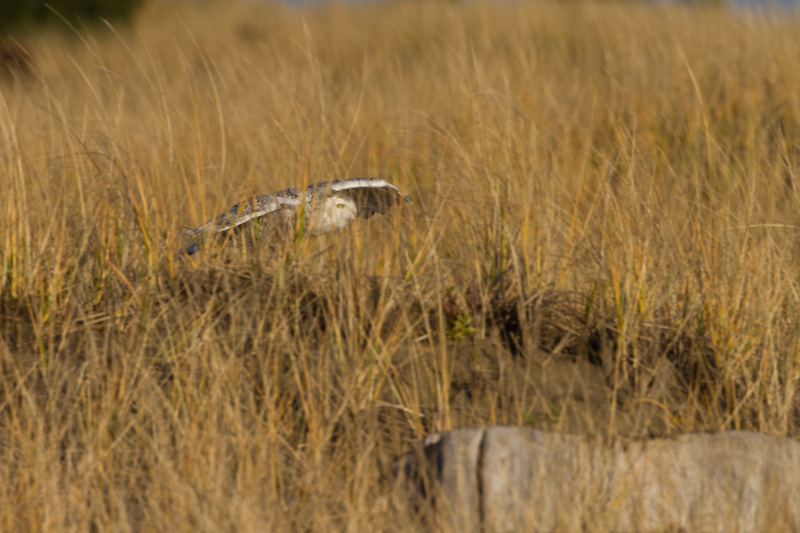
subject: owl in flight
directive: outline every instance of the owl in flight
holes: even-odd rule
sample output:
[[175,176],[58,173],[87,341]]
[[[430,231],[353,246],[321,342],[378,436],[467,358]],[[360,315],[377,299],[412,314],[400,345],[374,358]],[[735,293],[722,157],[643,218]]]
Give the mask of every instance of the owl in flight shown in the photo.
[[[373,178],[352,178],[309,185],[303,195],[295,188],[286,189],[271,194],[254,196],[245,201],[236,204],[232,208],[200,226],[186,229],[185,235],[211,235],[229,230],[256,218],[269,217],[274,222],[282,221],[294,228],[295,217],[302,213],[305,218],[304,226],[308,235],[315,236],[342,229],[358,216],[368,219],[376,213],[384,214],[397,204],[404,202],[412,203],[410,196],[403,196],[397,187],[381,179]],[[200,250],[200,243],[196,241],[185,249],[186,255],[191,255]]]

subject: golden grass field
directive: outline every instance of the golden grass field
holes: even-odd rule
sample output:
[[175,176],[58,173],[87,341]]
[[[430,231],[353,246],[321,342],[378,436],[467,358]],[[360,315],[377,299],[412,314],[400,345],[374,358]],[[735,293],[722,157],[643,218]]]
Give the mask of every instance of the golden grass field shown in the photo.
[[[258,2],[193,5],[152,3],[127,27],[18,36],[35,61],[34,69],[0,81],[0,531],[119,531],[414,530],[416,518],[391,493],[394,461],[430,432],[482,424],[512,424],[609,438],[737,428],[781,435],[800,436],[800,18],[792,15],[624,3],[447,3],[410,1],[357,7],[331,6],[302,11]],[[248,196],[335,178],[377,176],[396,184],[415,203],[327,236],[289,239],[279,248],[230,246],[178,260],[183,233]]]

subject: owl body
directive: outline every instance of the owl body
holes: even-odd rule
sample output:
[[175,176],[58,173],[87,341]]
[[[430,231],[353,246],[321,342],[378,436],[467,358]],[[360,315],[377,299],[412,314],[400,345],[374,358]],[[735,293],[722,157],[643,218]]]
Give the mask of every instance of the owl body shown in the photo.
[[[355,178],[321,183],[308,186],[304,194],[293,188],[266,195],[258,195],[239,203],[205,224],[185,231],[185,235],[198,235],[217,234],[240,226],[253,219],[260,218],[268,227],[268,231],[285,234],[287,225],[294,228],[297,215],[305,217],[303,226],[310,236],[316,236],[343,229],[359,216],[368,219],[376,213],[385,213],[395,205],[405,202],[411,203],[411,198],[402,195],[397,187],[381,179],[371,178]],[[183,251],[190,256],[200,250],[200,241],[196,241]]]

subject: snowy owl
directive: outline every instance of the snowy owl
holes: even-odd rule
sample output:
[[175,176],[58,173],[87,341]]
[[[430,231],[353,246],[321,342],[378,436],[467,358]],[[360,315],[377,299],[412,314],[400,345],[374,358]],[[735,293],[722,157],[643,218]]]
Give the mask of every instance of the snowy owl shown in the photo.
[[[303,213],[307,235],[316,236],[344,228],[358,216],[368,219],[376,213],[386,214],[396,203],[413,201],[409,196],[403,196],[397,187],[381,179],[373,178],[352,178],[314,184],[307,187],[304,196],[295,188],[286,189],[271,194],[255,196],[236,204],[232,208],[200,226],[186,229],[185,235],[210,235],[226,231],[241,225],[255,218],[264,217],[274,223],[281,221],[293,228],[297,213]],[[184,250],[187,255],[191,255],[200,250],[200,242],[194,242]]]

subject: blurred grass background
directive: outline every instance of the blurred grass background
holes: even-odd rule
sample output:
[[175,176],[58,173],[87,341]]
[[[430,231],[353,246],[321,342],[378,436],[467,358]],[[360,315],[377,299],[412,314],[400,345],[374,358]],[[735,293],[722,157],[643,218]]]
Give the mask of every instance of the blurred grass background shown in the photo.
[[[510,424],[608,437],[647,437],[695,430],[744,429],[795,437],[800,433],[800,338],[798,266],[800,113],[800,20],[794,15],[729,11],[721,7],[614,3],[393,3],[357,6],[329,5],[297,10],[272,3],[148,3],[128,25],[17,34],[5,49],[0,102],[0,496],[1,530],[414,530],[414,510],[391,498],[393,461],[430,432],[478,424]],[[414,198],[414,204],[331,235],[266,250],[235,246],[180,262],[182,227],[198,225],[246,196],[330,179],[365,176],[383,177]]]

